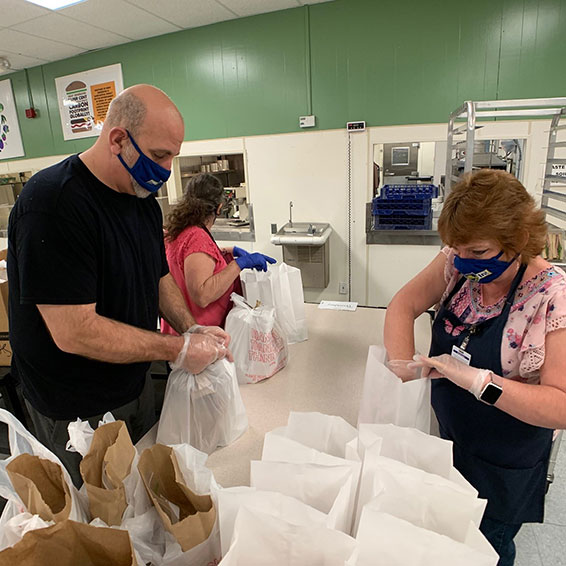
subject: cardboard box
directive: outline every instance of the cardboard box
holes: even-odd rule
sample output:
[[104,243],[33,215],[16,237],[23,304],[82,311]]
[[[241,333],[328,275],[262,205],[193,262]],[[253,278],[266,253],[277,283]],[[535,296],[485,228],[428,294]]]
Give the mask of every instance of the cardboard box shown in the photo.
[[[1,280],[0,283],[0,366],[11,366],[11,361],[12,353],[9,341],[8,304],[8,280]],[[7,257],[7,249],[0,251],[0,260],[5,260]]]

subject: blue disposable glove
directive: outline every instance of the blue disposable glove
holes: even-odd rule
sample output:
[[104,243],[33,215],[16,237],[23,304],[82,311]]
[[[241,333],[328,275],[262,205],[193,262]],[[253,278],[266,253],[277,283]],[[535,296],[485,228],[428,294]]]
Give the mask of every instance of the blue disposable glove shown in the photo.
[[263,271],[267,271],[267,262],[272,264],[277,263],[275,259],[255,251],[255,253],[253,253],[238,257],[235,260],[241,270],[247,268],[251,268]]
[[251,254],[247,251],[239,247],[235,246],[233,248],[233,254],[234,258],[235,258],[246,256]]

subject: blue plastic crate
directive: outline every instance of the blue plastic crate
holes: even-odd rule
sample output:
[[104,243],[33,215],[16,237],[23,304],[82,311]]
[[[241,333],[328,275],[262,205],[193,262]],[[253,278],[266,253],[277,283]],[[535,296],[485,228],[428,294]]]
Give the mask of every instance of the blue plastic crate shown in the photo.
[[416,185],[386,185],[381,188],[381,199],[390,199],[394,200],[403,199],[427,199],[436,198],[438,195],[438,187],[432,184],[424,184]]
[[372,202],[372,215],[416,215],[420,216],[429,214],[431,210],[431,199],[414,199],[393,200],[374,198]]
[[373,215],[373,230],[432,230],[432,211],[428,215],[424,216],[392,215]]

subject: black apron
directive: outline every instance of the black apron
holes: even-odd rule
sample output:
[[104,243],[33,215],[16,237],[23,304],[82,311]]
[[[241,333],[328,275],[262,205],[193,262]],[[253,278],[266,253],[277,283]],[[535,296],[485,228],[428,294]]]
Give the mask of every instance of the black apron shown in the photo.
[[[454,465],[478,491],[480,497],[488,500],[485,517],[512,524],[543,521],[547,471],[553,434],[553,430],[527,424],[492,406],[477,400],[472,394],[445,378],[432,379],[432,404],[439,423],[441,437],[453,441]],[[433,324],[430,356],[451,354],[454,344],[471,354],[470,366],[489,370],[498,375],[503,375],[501,363],[501,348],[504,330],[516,291],[526,268],[523,264],[513,281],[501,314],[474,325],[463,323],[447,306],[463,284],[466,278],[461,278],[438,310]],[[465,327],[459,335],[445,331],[445,320],[449,322],[448,328]]]

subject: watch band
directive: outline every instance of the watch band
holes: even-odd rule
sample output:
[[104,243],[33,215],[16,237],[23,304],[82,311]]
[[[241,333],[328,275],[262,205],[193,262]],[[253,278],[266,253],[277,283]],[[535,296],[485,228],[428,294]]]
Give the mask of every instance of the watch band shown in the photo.
[[503,392],[502,387],[493,382],[491,375],[490,380],[483,388],[479,396],[479,400],[487,404],[494,405],[500,397]]

